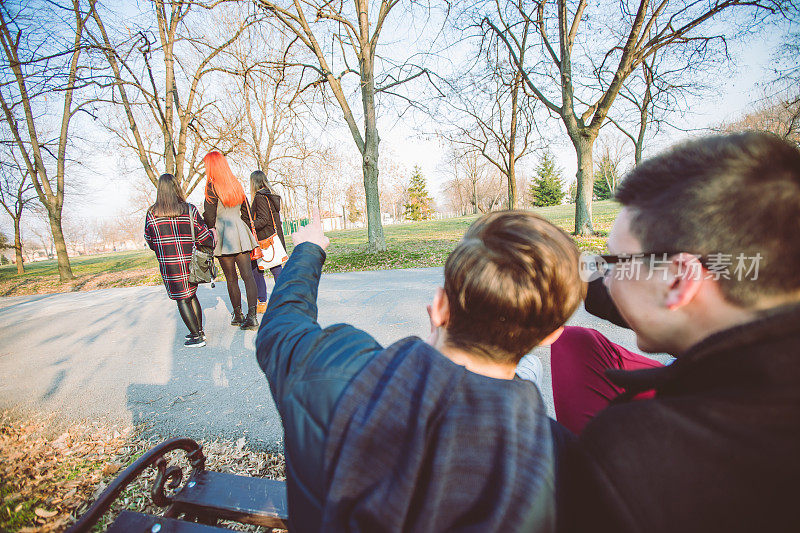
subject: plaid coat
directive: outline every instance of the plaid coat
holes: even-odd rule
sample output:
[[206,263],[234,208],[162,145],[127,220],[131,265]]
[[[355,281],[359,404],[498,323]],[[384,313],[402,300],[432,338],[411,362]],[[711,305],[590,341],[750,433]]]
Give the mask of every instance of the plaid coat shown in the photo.
[[159,263],[160,272],[170,299],[177,300],[189,298],[195,294],[197,285],[188,282],[189,266],[192,253],[191,222],[195,227],[195,237],[198,244],[211,247],[215,245],[213,235],[203,221],[194,205],[188,204],[189,212],[176,217],[155,217],[149,211],[146,216],[144,235],[148,245],[155,253]]

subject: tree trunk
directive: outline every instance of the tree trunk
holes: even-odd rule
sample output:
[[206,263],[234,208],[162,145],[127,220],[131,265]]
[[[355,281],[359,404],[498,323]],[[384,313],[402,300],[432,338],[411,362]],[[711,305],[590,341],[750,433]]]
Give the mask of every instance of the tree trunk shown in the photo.
[[515,171],[516,147],[516,141],[518,114],[518,94],[522,79],[521,74],[517,71],[514,81],[514,86],[512,90],[512,99],[511,120],[507,151],[508,155],[507,177],[508,183],[508,210],[517,209],[517,192]]
[[17,272],[19,274],[24,274],[24,269],[22,251],[21,233],[20,226],[20,222],[19,218],[14,218],[14,230],[15,234],[14,239],[14,244],[16,260]]
[[643,147],[646,131],[647,125],[647,114],[646,110],[641,115],[639,131],[637,139],[635,143],[635,164],[637,167],[642,158]]
[[477,215],[478,213],[477,187],[477,182],[473,180],[472,183],[472,199],[473,211],[473,215]]
[[514,156],[513,152],[508,155],[510,155],[507,180],[508,178],[508,208],[509,210],[517,208],[517,191],[515,171],[515,165]]
[[48,216],[56,252],[60,281],[64,282],[75,278],[74,277],[67,252],[66,245],[63,233],[61,221],[61,212],[53,212],[48,209]]
[[362,65],[362,99],[365,125],[364,148],[362,155],[362,161],[366,203],[368,234],[368,251],[372,253],[387,250],[382,226],[378,184],[378,174],[379,138],[376,121],[375,100],[375,89],[372,65]]
[[595,136],[580,134],[572,139],[577,155],[577,169],[576,178],[577,184],[575,222],[575,235],[586,236],[593,236],[591,203],[593,187],[593,159],[592,152]]

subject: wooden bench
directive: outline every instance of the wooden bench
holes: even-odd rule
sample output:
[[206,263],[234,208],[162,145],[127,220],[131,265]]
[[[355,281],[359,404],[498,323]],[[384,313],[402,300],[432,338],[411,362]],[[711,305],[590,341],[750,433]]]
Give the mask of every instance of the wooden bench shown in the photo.
[[[157,506],[166,508],[164,516],[156,516],[124,510],[109,527],[108,532],[187,533],[210,533],[230,530],[217,527],[218,520],[228,520],[273,528],[289,529],[285,483],[280,481],[242,476],[205,470],[205,457],[199,444],[190,438],[175,438],[164,442],[149,450],[117,477],[105,490],[91,507],[67,532],[88,532],[99,520],[124,489],[148,467],[155,466],[158,472],[151,491],[152,502]],[[184,475],[180,467],[167,465],[164,455],[175,450],[184,450],[191,466],[191,472],[186,482],[181,486]]]

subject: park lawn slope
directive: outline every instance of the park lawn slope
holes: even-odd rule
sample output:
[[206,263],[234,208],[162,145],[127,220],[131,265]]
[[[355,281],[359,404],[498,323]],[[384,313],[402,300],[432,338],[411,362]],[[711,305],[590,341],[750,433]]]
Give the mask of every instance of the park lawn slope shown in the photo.
[[[367,237],[365,228],[334,231],[327,233],[331,240],[324,269],[327,273],[390,269],[433,267],[443,266],[448,256],[477,215],[441,220],[433,220],[386,226],[384,229],[388,250],[374,254],[367,253]],[[19,276],[14,265],[0,266],[0,296],[81,291],[117,287],[161,284],[157,261],[149,249],[70,258],[76,279],[62,284],[59,280],[56,262],[52,260],[26,264],[26,272]],[[608,232],[620,208],[617,203],[610,201],[593,202],[593,221],[596,235],[592,237],[573,237],[581,250],[598,252],[604,250]],[[574,204],[534,209],[534,211],[568,232],[574,230]],[[287,249],[291,252],[291,239],[287,237]]]

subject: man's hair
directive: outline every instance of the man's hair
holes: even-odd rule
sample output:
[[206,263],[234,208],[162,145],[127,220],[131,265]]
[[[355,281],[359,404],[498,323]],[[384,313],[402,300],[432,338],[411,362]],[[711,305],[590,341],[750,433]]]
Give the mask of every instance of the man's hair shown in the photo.
[[[663,154],[643,162],[632,171],[620,185],[616,194],[617,200],[632,210],[631,231],[641,242],[644,252],[683,251],[698,254],[709,260],[709,254],[731,254],[716,257],[723,260],[730,279],[719,278],[722,293],[729,302],[745,307],[753,305],[763,296],[777,296],[800,290],[800,152],[797,147],[772,134],[749,132],[730,135],[708,137],[684,143]],[[743,276],[743,271],[735,272],[740,257],[748,269],[758,265],[757,279],[754,270]],[[759,253],[763,259],[755,259]]]
[[447,344],[474,353],[480,353],[489,359],[500,362],[517,362],[548,335],[564,324],[575,310],[585,294],[585,285],[579,277],[579,253],[570,236],[538,215],[522,211],[504,211],[484,215],[473,223],[446,262],[444,289],[448,299],[450,315],[447,327]]

